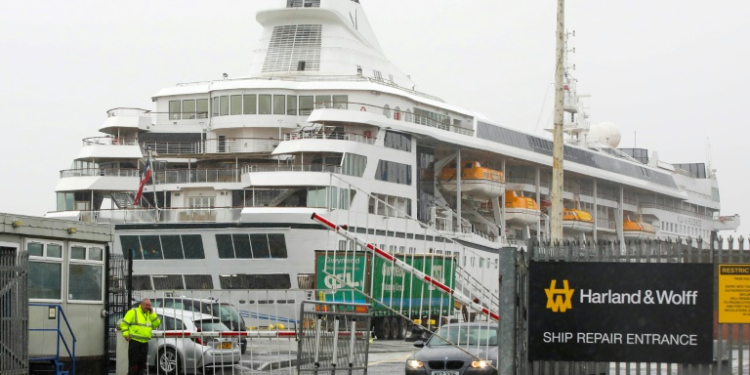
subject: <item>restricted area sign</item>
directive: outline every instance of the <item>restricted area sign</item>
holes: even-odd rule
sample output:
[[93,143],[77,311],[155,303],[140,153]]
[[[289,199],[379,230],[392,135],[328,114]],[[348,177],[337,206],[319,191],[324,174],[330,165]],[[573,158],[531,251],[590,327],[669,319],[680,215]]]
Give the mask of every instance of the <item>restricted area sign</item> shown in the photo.
[[719,266],[719,274],[718,301],[719,305],[718,318],[719,323],[735,323],[737,324],[750,323],[750,264],[725,264]]

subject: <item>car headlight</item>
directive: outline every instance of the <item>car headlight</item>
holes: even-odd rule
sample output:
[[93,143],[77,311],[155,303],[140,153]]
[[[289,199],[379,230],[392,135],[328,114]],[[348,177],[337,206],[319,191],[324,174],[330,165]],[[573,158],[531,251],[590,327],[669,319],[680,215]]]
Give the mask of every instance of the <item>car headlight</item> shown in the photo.
[[408,360],[407,362],[407,366],[410,368],[423,368],[424,366],[422,361],[416,360]]
[[471,367],[476,368],[485,368],[489,365],[488,362],[480,360],[478,361],[474,361],[471,363]]

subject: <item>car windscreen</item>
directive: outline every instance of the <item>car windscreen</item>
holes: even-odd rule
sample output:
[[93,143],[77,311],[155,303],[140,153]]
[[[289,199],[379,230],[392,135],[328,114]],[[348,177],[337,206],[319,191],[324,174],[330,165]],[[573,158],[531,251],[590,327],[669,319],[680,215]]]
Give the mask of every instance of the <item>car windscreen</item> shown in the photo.
[[497,328],[493,326],[462,326],[445,326],[440,328],[436,331],[436,335],[433,335],[427,343],[428,346],[444,346],[453,345],[462,346],[466,345],[489,346],[497,346]]
[[230,331],[227,327],[217,319],[205,319],[199,320],[194,322],[197,328],[203,332],[217,332]]
[[220,319],[223,321],[242,322],[241,318],[236,308],[231,305],[226,305],[222,304],[220,307]]

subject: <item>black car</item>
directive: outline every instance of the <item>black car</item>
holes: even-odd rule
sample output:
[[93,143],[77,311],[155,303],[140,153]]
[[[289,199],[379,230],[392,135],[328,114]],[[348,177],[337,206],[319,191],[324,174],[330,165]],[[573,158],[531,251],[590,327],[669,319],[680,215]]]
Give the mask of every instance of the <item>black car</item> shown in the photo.
[[440,327],[426,342],[420,341],[415,342],[414,346],[422,348],[406,361],[405,370],[405,375],[496,375],[498,351],[498,327],[496,323],[477,322],[473,323],[464,323],[448,324]]
[[[219,318],[223,324],[227,326],[231,331],[240,332],[245,332],[247,329],[246,324],[236,308],[232,304],[208,299],[197,299],[185,297],[158,297],[152,299],[152,303],[153,307],[160,307],[180,309],[212,315]],[[247,337],[240,338],[241,353],[244,354],[247,348]]]

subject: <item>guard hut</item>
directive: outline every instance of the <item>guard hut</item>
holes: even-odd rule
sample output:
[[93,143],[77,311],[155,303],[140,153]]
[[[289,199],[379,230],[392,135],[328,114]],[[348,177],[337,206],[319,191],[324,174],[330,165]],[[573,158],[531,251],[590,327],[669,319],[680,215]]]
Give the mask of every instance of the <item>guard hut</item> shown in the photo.
[[[106,333],[106,285],[108,253],[114,236],[112,226],[0,213],[0,267],[3,271],[0,280],[0,298],[3,307],[0,334],[0,348],[17,348],[13,350],[0,350],[0,363],[15,363],[15,367],[36,367],[46,367],[55,373],[96,374],[106,373],[107,361],[105,341]],[[4,374],[23,370],[9,368],[0,370]],[[28,345],[18,345],[19,341]],[[13,331],[13,335],[5,334]]]

